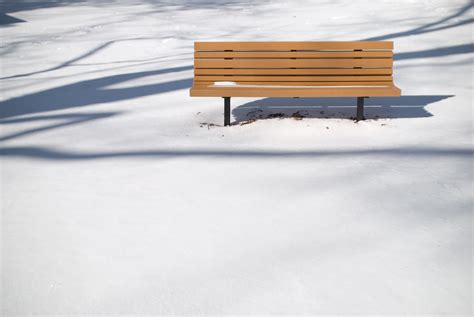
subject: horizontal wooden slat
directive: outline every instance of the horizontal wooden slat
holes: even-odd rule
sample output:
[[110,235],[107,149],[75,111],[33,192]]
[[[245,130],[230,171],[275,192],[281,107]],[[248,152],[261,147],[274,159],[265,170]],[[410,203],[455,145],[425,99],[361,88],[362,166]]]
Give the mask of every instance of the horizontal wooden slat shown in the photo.
[[[301,82],[264,82],[260,81],[258,82],[236,82],[238,86],[223,86],[226,87],[238,87],[242,85],[251,85],[260,86],[264,85],[277,86],[389,86],[393,85],[393,81],[370,82],[372,81],[366,82],[357,81],[349,82],[315,82],[313,81],[309,82],[305,81]],[[215,87],[224,87],[215,84],[215,82],[195,81],[194,84],[195,87],[205,88],[210,86]]]
[[356,69],[330,69],[321,68],[319,69],[194,69],[195,75],[392,75],[392,69],[388,68],[372,69],[368,68]]
[[194,60],[194,68],[293,68],[330,68],[353,67],[376,67],[380,68],[387,67],[392,67],[392,59],[318,59],[305,60],[297,59],[293,60],[289,59],[287,60],[281,59],[283,60]]
[[337,52],[303,52],[299,51],[295,52],[228,52],[221,51],[223,52],[196,51],[194,54],[194,58],[250,58],[319,58],[392,58],[394,54],[390,51],[363,51],[357,52],[353,51]]
[[284,51],[289,50],[324,50],[343,49],[347,50],[360,49],[376,49],[389,50],[393,49],[393,41],[368,41],[340,42],[332,41],[330,42],[195,42],[194,45],[195,50],[205,50],[209,51],[218,50],[229,50],[240,51],[259,50],[263,51],[272,50],[280,50]]
[[252,88],[203,88],[195,87],[191,88],[190,93],[191,96],[224,97],[222,96],[233,97],[349,97],[372,96],[400,96],[400,89],[394,86],[390,87],[375,87],[353,88],[344,87],[330,88],[325,87],[319,88],[264,88],[260,87]]
[[338,81],[391,81],[393,77],[389,76],[209,76],[205,75],[203,76],[195,76],[195,81],[233,81],[237,82],[254,81],[282,82],[295,81],[314,81],[318,82],[331,81],[337,82]]

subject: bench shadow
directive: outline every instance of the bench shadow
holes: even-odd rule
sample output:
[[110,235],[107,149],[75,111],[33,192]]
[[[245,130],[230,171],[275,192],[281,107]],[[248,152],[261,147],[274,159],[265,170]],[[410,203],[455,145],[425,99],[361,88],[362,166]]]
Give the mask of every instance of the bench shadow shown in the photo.
[[[232,113],[234,117],[234,124],[239,124],[257,120],[277,118],[292,118],[296,119],[307,118],[325,118],[354,119],[356,111],[356,98],[350,97],[340,97],[336,98],[266,98],[246,103],[233,109]],[[413,96],[390,97],[372,97],[365,100],[364,114],[367,119],[400,118],[416,118],[433,116],[425,107],[430,104],[435,103],[454,96],[455,95],[411,95]]]

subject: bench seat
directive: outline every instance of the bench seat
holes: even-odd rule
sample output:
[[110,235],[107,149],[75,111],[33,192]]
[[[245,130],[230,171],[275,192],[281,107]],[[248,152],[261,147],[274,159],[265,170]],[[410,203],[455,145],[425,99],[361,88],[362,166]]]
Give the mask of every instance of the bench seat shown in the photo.
[[377,85],[352,85],[348,86],[338,85],[329,85],[323,86],[309,85],[305,86],[297,85],[286,85],[282,82],[277,84],[240,84],[233,86],[217,86],[213,84],[194,84],[191,89],[190,95],[196,97],[200,96],[215,97],[307,97],[352,97],[389,96],[401,96],[401,90],[393,84]]
[[224,125],[230,125],[230,97],[357,97],[357,120],[363,120],[364,98],[371,97],[401,96],[401,90],[393,83],[393,41],[359,41],[355,42],[194,42],[194,81],[189,95],[193,97],[224,97]]

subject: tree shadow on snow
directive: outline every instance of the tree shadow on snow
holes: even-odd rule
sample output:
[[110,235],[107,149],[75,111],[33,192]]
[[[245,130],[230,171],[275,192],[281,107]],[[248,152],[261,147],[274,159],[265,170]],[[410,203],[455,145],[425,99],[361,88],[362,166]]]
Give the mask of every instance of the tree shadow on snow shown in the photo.
[[442,157],[459,158],[472,158],[473,150],[469,148],[453,147],[449,148],[427,147],[392,147],[373,149],[307,150],[265,150],[233,149],[229,150],[196,148],[182,149],[154,149],[131,151],[111,151],[89,152],[67,151],[53,148],[33,146],[9,146],[0,148],[0,156],[18,158],[30,158],[48,160],[93,160],[115,158],[141,158],[164,159],[188,157],[219,158],[227,159],[246,158],[272,159],[277,158],[296,158],[341,157],[368,157],[372,156],[387,157],[427,157],[438,158]]
[[361,40],[364,41],[381,41],[392,40],[396,38],[411,36],[440,31],[464,25],[471,24],[474,22],[474,19],[471,17],[460,20],[466,14],[474,7],[474,3],[472,1],[468,1],[467,3],[454,13],[436,21],[417,27],[411,29],[406,31],[399,32],[378,36],[370,37]]
[[48,115],[40,115],[24,118],[26,117],[10,119],[0,119],[0,124],[2,125],[15,124],[29,122],[50,122],[49,124],[42,126],[32,128],[18,132],[0,136],[0,141],[5,141],[24,136],[37,133],[70,126],[92,121],[99,120],[118,115],[121,113],[119,112],[96,112],[94,113],[76,113],[70,114]]
[[[84,0],[49,0],[45,1],[39,0],[2,0],[0,3],[0,11],[8,13],[58,7],[84,5],[98,7],[108,8],[112,5],[120,4],[127,5],[136,5],[137,2],[141,2],[151,8],[151,12],[164,12],[203,9],[207,10],[236,9],[241,9],[249,6],[249,0],[200,0],[196,1],[182,0],[167,1],[153,0],[130,1],[124,0],[119,1],[113,0],[90,1]],[[252,3],[252,6],[258,5],[260,3]]]
[[[474,19],[469,13],[474,7],[474,2],[468,1],[465,5],[461,7],[455,12],[445,17],[435,21],[404,31],[377,36],[361,39],[361,41],[382,41],[393,40],[398,38],[414,36],[441,31],[474,23]],[[463,54],[470,54],[474,52],[474,45],[471,43],[465,44],[441,47],[425,50],[400,53],[394,53],[394,60],[398,61],[403,60],[421,58],[429,58]],[[467,14],[468,17],[464,18]]]
[[192,78],[181,79],[163,82],[158,81],[151,84],[120,88],[114,88],[113,85],[121,84],[129,81],[136,80],[147,77],[192,70],[194,66],[182,66],[170,68],[148,71],[121,74],[81,81],[10,99],[0,102],[0,119],[8,118],[16,116],[71,108],[103,103],[126,100],[134,98],[175,91],[176,90],[190,88],[192,83]]
[[[394,54],[394,60],[397,61],[409,59],[426,58],[441,57],[451,55],[470,54],[474,52],[474,44],[463,44],[461,45],[457,45],[445,47],[441,47],[433,49],[409,52],[398,53]],[[464,63],[467,64],[468,62]]]
[[[292,118],[296,119],[309,118],[328,118],[351,119],[355,118],[356,106],[356,98],[267,98],[250,102],[234,108],[232,112],[235,120],[234,124],[240,124],[246,122],[263,119],[280,118]],[[392,118],[412,118],[429,117],[433,115],[425,109],[427,105],[452,97],[454,95],[421,95],[417,96],[385,97],[372,97],[365,100],[364,114],[367,119]]]
[[0,12],[0,26],[4,27],[7,26],[11,26],[12,24],[19,23],[27,22],[23,20],[6,14],[2,12]]

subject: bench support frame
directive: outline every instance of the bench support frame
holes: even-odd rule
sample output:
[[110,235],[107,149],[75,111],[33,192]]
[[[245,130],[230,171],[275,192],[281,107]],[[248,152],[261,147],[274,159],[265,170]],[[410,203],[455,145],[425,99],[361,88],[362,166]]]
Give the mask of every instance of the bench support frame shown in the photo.
[[230,107],[231,103],[230,102],[231,97],[223,97],[224,101],[224,126],[230,126],[230,112],[231,114]]
[[[224,100],[224,126],[230,126],[231,102],[231,97],[222,97]],[[361,121],[365,119],[364,116],[364,99],[369,97],[357,97],[357,106],[356,119],[357,121]],[[296,98],[300,98],[298,97],[293,97]]]
[[357,97],[357,107],[356,120],[359,121],[364,120],[364,98],[368,98],[366,97]]

